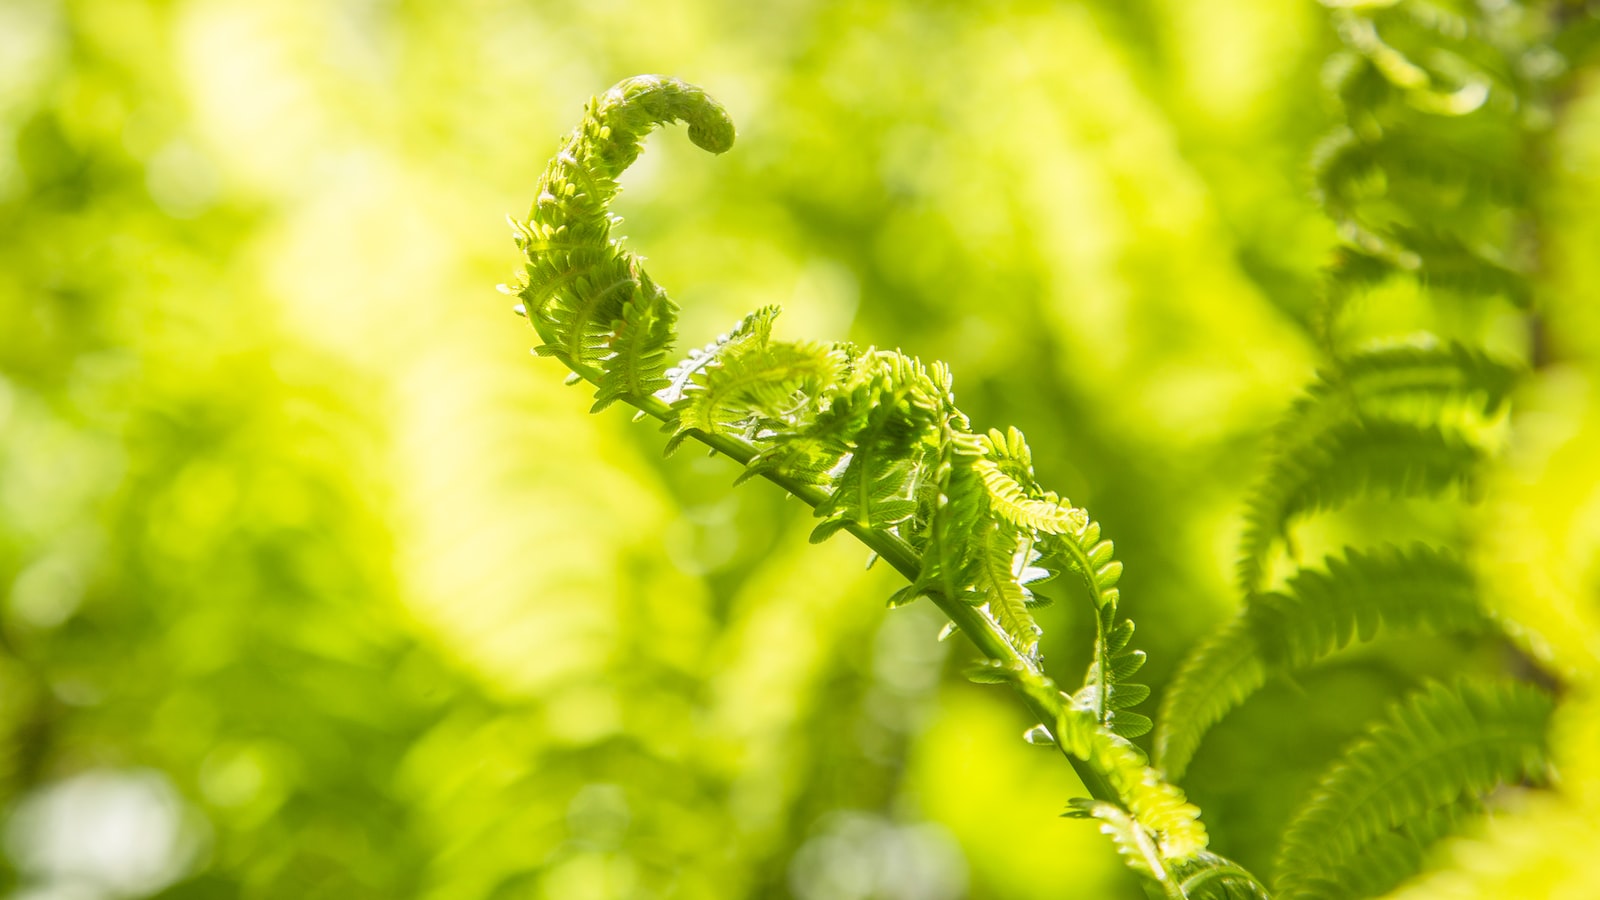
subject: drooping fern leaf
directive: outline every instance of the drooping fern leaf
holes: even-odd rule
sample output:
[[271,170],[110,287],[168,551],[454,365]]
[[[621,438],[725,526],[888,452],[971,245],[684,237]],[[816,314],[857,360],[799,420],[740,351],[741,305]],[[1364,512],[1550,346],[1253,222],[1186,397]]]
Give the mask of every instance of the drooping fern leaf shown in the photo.
[[1412,181],[1439,194],[1469,191],[1476,196],[1486,196],[1507,202],[1521,199],[1525,181],[1503,143],[1478,140],[1449,141],[1440,138],[1436,124],[1426,129],[1404,122],[1360,132],[1346,126],[1338,129],[1318,146],[1311,163],[1321,202],[1333,212],[1346,215],[1353,213],[1362,201],[1397,184]]
[[1341,898],[1382,896],[1419,871],[1425,863],[1434,843],[1457,832],[1484,809],[1483,801],[1477,796],[1465,796],[1427,810],[1398,827],[1379,832],[1361,846],[1359,854],[1345,859],[1335,868],[1314,878],[1306,887],[1302,894],[1313,897]]
[[1289,581],[1285,591],[1262,595],[1252,602],[1246,616],[1256,643],[1269,667],[1299,670],[1354,641],[1371,641],[1381,629],[1394,634],[1429,632],[1454,633],[1486,631],[1494,628],[1479,604],[1475,580],[1463,562],[1449,552],[1417,543],[1406,549],[1388,548],[1367,552],[1348,550],[1344,558],[1328,558],[1325,571],[1301,570]]
[[[1477,469],[1496,454],[1511,421],[1503,414],[1520,369],[1471,345],[1475,335],[1503,332],[1496,318],[1531,305],[1529,269],[1539,261],[1531,176],[1563,36],[1581,17],[1539,5],[1385,1],[1326,3],[1342,47],[1326,70],[1345,122],[1318,149],[1312,164],[1320,201],[1341,237],[1312,317],[1326,366],[1278,427],[1261,485],[1249,501],[1237,572],[1244,605],[1238,616],[1190,656],[1164,702],[1155,753],[1163,771],[1180,776],[1206,730],[1276,672],[1309,665],[1350,642],[1376,634],[1492,631],[1471,576],[1452,553],[1430,547],[1346,553],[1328,560],[1325,571],[1301,570],[1268,592],[1279,571],[1275,551],[1297,518],[1364,500],[1435,496],[1456,485],[1470,487]],[[1542,775],[1540,743],[1550,700],[1529,686],[1434,688],[1395,712],[1328,777],[1283,844],[1280,866],[1287,896],[1346,897],[1381,893],[1415,870],[1425,847],[1475,808],[1492,784]],[[1384,334],[1418,330],[1458,335],[1456,343]]]
[[1265,558],[1274,542],[1295,515],[1332,507],[1367,488],[1397,496],[1433,492],[1470,476],[1478,439],[1505,404],[1521,369],[1464,345],[1416,338],[1372,346],[1340,357],[1322,371],[1273,432],[1273,460],[1250,505],[1239,569],[1240,584],[1248,591],[1260,586]]
[[1519,307],[1529,307],[1531,297],[1527,277],[1498,258],[1489,248],[1476,245],[1463,236],[1449,232],[1430,223],[1416,226],[1397,224],[1390,227],[1391,238],[1415,256],[1417,276],[1424,287],[1468,297],[1503,297]]
[[1292,821],[1286,833],[1279,864],[1281,898],[1330,898],[1359,896],[1347,870],[1378,843],[1435,837],[1455,804],[1482,797],[1497,786],[1546,780],[1545,734],[1554,699],[1535,687],[1518,683],[1482,684],[1462,682],[1453,687],[1434,684],[1391,709],[1385,720],[1372,728],[1322,779],[1314,795]]
[[1282,591],[1254,596],[1229,625],[1212,634],[1188,658],[1164,698],[1155,746],[1155,761],[1172,779],[1181,779],[1205,731],[1263,686],[1273,673],[1304,669],[1356,640],[1369,641],[1380,633],[1392,636],[1435,633],[1489,633],[1496,627],[1482,610],[1475,579],[1462,561],[1447,552],[1419,544],[1404,549],[1388,548],[1366,553],[1353,550],[1325,561],[1325,570],[1303,569],[1290,578]]
[[1304,514],[1337,508],[1355,498],[1370,496],[1396,498],[1435,496],[1456,485],[1467,485],[1483,459],[1483,451],[1454,432],[1435,425],[1420,425],[1406,422],[1347,420],[1331,427],[1297,456],[1280,456],[1274,459],[1248,510],[1238,570],[1239,583],[1248,594],[1261,588],[1269,552],[1292,520]]
[[1531,298],[1519,258],[1517,232],[1532,194],[1526,152],[1539,81],[1553,70],[1525,64],[1549,49],[1529,45],[1536,16],[1510,5],[1500,11],[1420,0],[1396,0],[1379,4],[1342,4],[1331,14],[1345,49],[1331,60],[1329,84],[1346,111],[1346,123],[1324,142],[1312,160],[1319,196],[1345,240],[1341,263],[1330,269],[1329,288],[1318,317],[1325,345],[1337,348],[1336,327],[1350,300],[1371,284],[1388,277],[1410,278],[1431,297],[1449,296],[1472,300],[1501,296],[1524,308]]
[[1341,400],[1347,412],[1367,417],[1412,417],[1434,418],[1455,405],[1488,418],[1504,406],[1522,370],[1483,351],[1455,342],[1444,344],[1424,337],[1377,345],[1337,358],[1333,371],[1324,371],[1309,390],[1311,401],[1297,404],[1296,413],[1306,406],[1324,407]]

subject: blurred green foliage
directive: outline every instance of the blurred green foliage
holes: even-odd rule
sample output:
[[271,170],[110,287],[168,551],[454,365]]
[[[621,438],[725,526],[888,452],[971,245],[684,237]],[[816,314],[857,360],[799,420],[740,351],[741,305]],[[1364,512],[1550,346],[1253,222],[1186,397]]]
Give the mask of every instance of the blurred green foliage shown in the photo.
[[[1333,41],[1317,6],[1261,0],[969,4],[890,2],[451,3],[8,0],[0,9],[0,801],[6,811],[3,880],[14,897],[602,897],[999,898],[1136,896],[1138,889],[1097,833],[1057,815],[1078,787],[1060,761],[1017,739],[1030,722],[1008,696],[959,681],[966,648],[932,641],[941,623],[922,605],[884,613],[895,580],[844,539],[809,547],[809,513],[762,489],[726,490],[735,472],[715,460],[659,457],[659,435],[620,416],[588,416],[492,291],[515,260],[500,215],[525,208],[537,171],[593,92],[634,72],[670,72],[710,87],[741,124],[739,146],[718,160],[661,140],[624,179],[628,233],[685,308],[683,334],[711,336],[755,304],[783,302],[788,336],[875,342],[950,362],[973,422],[1027,430],[1041,480],[1095,510],[1127,568],[1122,587],[1158,692],[1189,646],[1228,613],[1240,508],[1266,428],[1310,373],[1310,301],[1334,232],[1312,201],[1306,160],[1329,122],[1317,72]],[[1442,642],[1402,657],[1377,650],[1315,670],[1299,688],[1275,686],[1216,729],[1187,778],[1221,851],[1265,868],[1290,808],[1342,742],[1412,679],[1417,654],[1451,661],[1474,648]],[[1594,516],[1595,438],[1594,364],[1585,362],[1541,385],[1535,447],[1492,497],[1543,541],[1515,559],[1559,558],[1570,605],[1522,610],[1571,666],[1592,665]],[[1598,103],[1582,94],[1561,126],[1550,183],[1549,292],[1593,299]],[[1081,672],[1093,623],[1061,603],[1043,612],[1051,669]],[[1552,316],[1569,359],[1594,360],[1595,304],[1570,303]]]

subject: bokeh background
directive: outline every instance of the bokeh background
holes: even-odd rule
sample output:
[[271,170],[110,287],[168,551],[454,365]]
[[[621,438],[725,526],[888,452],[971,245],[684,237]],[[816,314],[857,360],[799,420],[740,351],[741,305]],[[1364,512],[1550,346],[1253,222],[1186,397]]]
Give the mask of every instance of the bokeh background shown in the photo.
[[[1332,120],[1318,76],[1334,40],[1316,4],[1267,0],[1042,3],[412,0],[2,0],[0,15],[0,805],[5,817],[0,886],[26,900],[126,898],[1083,898],[1140,896],[1094,827],[1057,817],[1079,785],[1059,758],[1018,739],[1030,723],[1013,696],[958,677],[970,647],[933,641],[942,623],[926,604],[886,612],[894,580],[844,537],[812,547],[807,510],[691,451],[663,461],[660,435],[616,410],[594,417],[495,290],[518,262],[503,216],[527,209],[536,176],[591,94],[630,74],[662,71],[705,85],[740,123],[738,146],[714,159],[669,130],[624,178],[627,234],[684,307],[686,338],[705,341],[757,304],[783,303],[785,337],[850,338],[951,362],[963,406],[980,426],[1015,424],[1029,434],[1042,480],[1095,512],[1127,565],[1123,594],[1158,692],[1191,644],[1236,604],[1229,580],[1240,511],[1267,428],[1313,370],[1307,315],[1334,233],[1312,200],[1306,160]],[[1215,731],[1188,778],[1223,852],[1264,867],[1290,807],[1335,749],[1414,673],[1379,650],[1266,693]],[[1061,603],[1041,613],[1048,669],[1075,682],[1091,642],[1087,611]]]

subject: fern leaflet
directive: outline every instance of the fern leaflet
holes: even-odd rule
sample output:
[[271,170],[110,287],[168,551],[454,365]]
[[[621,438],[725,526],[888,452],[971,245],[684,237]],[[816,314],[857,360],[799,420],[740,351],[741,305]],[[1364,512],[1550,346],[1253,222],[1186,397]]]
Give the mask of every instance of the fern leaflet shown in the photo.
[[1331,427],[1299,456],[1280,456],[1272,461],[1262,487],[1250,501],[1237,576],[1247,594],[1260,588],[1269,551],[1293,519],[1304,514],[1337,508],[1354,498],[1364,496],[1410,497],[1436,495],[1455,485],[1466,485],[1482,461],[1483,451],[1455,433],[1434,425],[1419,425],[1405,422],[1352,420]]
[[1102,726],[1092,711],[1073,705],[1063,710],[1056,723],[1056,738],[1061,747],[1069,753],[1090,763],[1106,777],[1123,809],[1152,836],[1165,859],[1191,858],[1205,848],[1208,839],[1198,824],[1199,810],[1186,801],[1180,789],[1164,780],[1146,764],[1145,756],[1131,743]]
[[1172,778],[1181,779],[1205,731],[1265,684],[1272,672],[1302,669],[1356,640],[1370,641],[1381,631],[1393,635],[1428,633],[1488,633],[1496,628],[1481,609],[1474,577],[1456,556],[1421,544],[1404,549],[1389,548],[1367,553],[1352,550],[1325,561],[1325,571],[1302,569],[1280,591],[1255,596],[1233,621],[1212,635],[1189,656],[1164,698],[1155,746],[1156,763]]
[[1020,535],[1011,523],[991,522],[982,536],[977,556],[977,587],[987,600],[987,609],[996,622],[1010,637],[1024,655],[1037,660],[1040,630],[1029,610],[1031,591],[1019,581],[1017,566]]
[[[1390,709],[1387,719],[1373,727],[1321,781],[1313,797],[1293,819],[1285,835],[1279,868],[1283,898],[1354,896],[1335,876],[1348,862],[1359,858],[1374,841],[1397,832],[1464,798],[1480,797],[1498,785],[1546,778],[1545,734],[1554,699],[1539,689],[1518,683],[1480,684],[1464,682],[1452,687],[1435,684]],[[1438,830],[1423,821],[1417,835]]]
[[733,433],[752,439],[772,429],[791,429],[815,409],[814,402],[837,378],[845,362],[840,351],[818,344],[775,341],[758,331],[723,347],[714,361],[694,377],[684,395],[673,407],[678,414],[674,445],[687,432],[694,429],[708,434]]
[[1202,851],[1189,858],[1172,862],[1170,869],[1177,883],[1179,895],[1187,900],[1270,900],[1270,895],[1264,886],[1247,870],[1230,860],[1207,851]]
[[610,354],[602,359],[603,373],[591,412],[596,412],[623,398],[650,396],[667,386],[666,363],[675,335],[677,305],[639,269],[632,273],[639,293],[638,300],[625,305],[614,327]]
[[1149,717],[1129,709],[1150,696],[1148,685],[1119,683],[1136,672],[1145,662],[1144,652],[1127,648],[1135,627],[1131,620],[1117,619],[1122,564],[1112,559],[1113,542],[1100,539],[1100,525],[1091,521],[1087,513],[1050,492],[1041,492],[1034,481],[1030,453],[1022,433],[1013,427],[1006,433],[991,430],[984,440],[985,455],[976,465],[992,506],[1001,517],[1015,525],[1036,532],[1042,552],[1040,559],[1047,571],[1070,570],[1084,588],[1095,609],[1096,635],[1094,651],[1084,684],[1074,700],[1095,712],[1100,722],[1125,738],[1147,734],[1153,724]]

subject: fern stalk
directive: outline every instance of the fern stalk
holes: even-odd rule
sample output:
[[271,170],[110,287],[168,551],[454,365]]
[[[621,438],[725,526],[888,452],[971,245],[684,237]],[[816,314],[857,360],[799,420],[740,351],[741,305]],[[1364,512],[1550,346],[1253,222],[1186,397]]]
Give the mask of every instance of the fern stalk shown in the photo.
[[[1055,723],[1067,710],[1056,683],[1044,674],[1036,661],[1018,651],[1001,629],[977,607],[932,591],[925,594],[992,664],[994,669],[1014,684],[1029,709],[1041,722]],[[922,556],[899,536],[851,521],[841,527],[909,581],[916,582],[922,569]],[[694,430],[687,436],[742,466],[749,466],[761,451],[748,442],[731,435]],[[830,497],[823,488],[768,469],[756,473],[814,510]],[[1114,802],[1121,799],[1104,773],[1063,749],[1064,754],[1092,798]],[[669,426],[677,421],[673,410],[656,396],[623,399],[645,415]]]
[[[1126,709],[1149,696],[1148,687],[1116,683],[1138,668],[1144,654],[1126,648],[1133,624],[1117,618],[1119,564],[1087,513],[1035,484],[1021,433],[977,435],[954,403],[949,370],[890,351],[775,341],[771,336],[772,308],[748,316],[734,331],[668,370],[676,307],[614,235],[607,205],[618,189],[615,177],[637,156],[643,136],[658,124],[687,120],[691,139],[704,149],[721,153],[733,144],[733,126],[726,113],[699,88],[662,76],[641,76],[624,81],[590,103],[587,116],[546,169],[529,220],[511,223],[528,262],[517,296],[544,343],[535,352],[557,359],[596,390],[596,409],[620,400],[670,431],[668,450],[690,437],[790,493],[823,518],[812,540],[846,530],[911,582],[890,603],[928,596],[987,659],[969,678],[1012,684],[1041,724],[1030,733],[1056,743],[1115,832],[1144,849],[1127,859],[1152,895],[1187,897],[1180,875],[1220,885],[1254,881],[1235,867],[1221,880],[1204,873],[1227,862],[1203,853],[1208,838],[1195,809],[1126,738],[1149,729],[1149,719]],[[1063,692],[1040,667],[1030,585],[1068,569],[1078,575],[1096,607],[1096,657],[1081,692]]]

